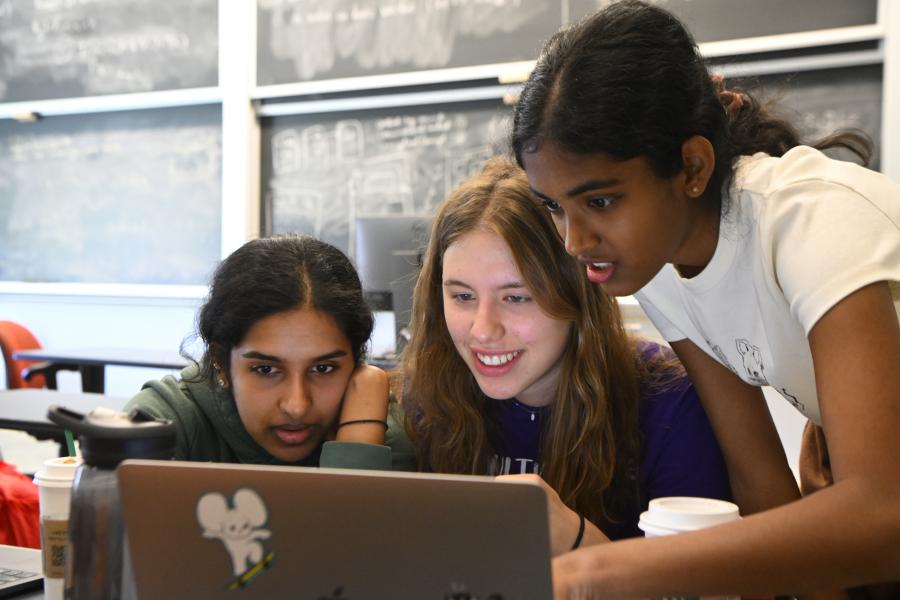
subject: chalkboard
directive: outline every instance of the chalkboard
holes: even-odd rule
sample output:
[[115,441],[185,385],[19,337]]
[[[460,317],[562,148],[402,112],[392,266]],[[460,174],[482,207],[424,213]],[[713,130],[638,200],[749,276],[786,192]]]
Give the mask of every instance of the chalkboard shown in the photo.
[[[853,128],[862,130],[872,138],[875,152],[870,167],[878,169],[880,165],[882,90],[882,65],[872,65],[859,67],[829,69],[782,75],[774,75],[730,81],[727,85],[744,87],[764,101],[772,102],[775,113],[796,125],[806,141],[814,141],[842,128]],[[837,155],[843,158],[852,158],[841,150]]]
[[0,102],[50,99],[213,86],[217,85],[218,45],[218,0],[2,0],[0,8]]
[[[265,217],[264,233],[304,232],[321,238],[353,254],[353,221],[357,216],[398,215],[428,215],[450,190],[479,169],[487,157],[505,150],[510,111],[495,101],[441,106],[342,113],[272,117],[262,120],[262,193]],[[875,153],[872,167],[878,169],[881,140],[881,107],[882,87],[881,66],[875,65],[729,80],[727,85],[746,88],[765,102],[772,102],[775,113],[795,123],[806,141],[813,141],[841,128],[859,128],[874,140]]]
[[426,2],[411,0],[258,0],[258,44],[257,61],[258,85],[265,85],[493,64],[532,60],[537,56],[542,41],[562,25],[563,5],[559,0],[433,0]]
[[265,233],[299,232],[314,235],[353,255],[354,221],[356,217],[398,215],[428,215],[456,186],[479,170],[487,158],[504,151],[512,111],[498,100],[401,109],[384,109],[336,114],[273,117],[262,120],[262,195],[265,215]]
[[[267,85],[414,72],[535,60],[544,41],[560,28],[610,4],[613,0],[433,0],[426,2],[411,0],[258,0],[257,84]],[[658,4],[683,18],[699,43],[870,24],[877,22],[877,0],[654,0]]]
[[[653,0],[653,3],[675,13],[686,23],[698,43],[802,32],[842,27],[871,24],[877,21],[877,0]],[[610,4],[613,0],[570,0],[572,19],[578,19]]]
[[210,271],[219,258],[221,219],[221,109],[216,106],[193,107],[54,117],[34,123],[0,121],[0,280],[30,282],[68,282],[196,285],[207,283]]

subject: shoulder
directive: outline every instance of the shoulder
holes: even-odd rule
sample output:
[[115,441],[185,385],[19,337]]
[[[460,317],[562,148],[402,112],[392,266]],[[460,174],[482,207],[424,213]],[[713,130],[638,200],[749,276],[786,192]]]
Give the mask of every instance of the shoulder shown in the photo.
[[784,297],[792,315],[808,333],[821,316],[841,299],[862,286],[880,280],[899,281],[900,274],[900,186],[881,174],[848,162],[831,159],[814,149],[802,146],[792,149],[779,159],[760,155],[741,157],[735,179],[739,210],[752,212],[757,243],[744,257],[758,266],[772,295]]
[[651,342],[640,342],[637,346],[640,360],[639,371],[641,378],[640,419],[642,428],[647,436],[652,436],[690,425],[694,421],[706,422],[705,413],[692,380],[678,359],[677,355],[669,347]]
[[658,395],[680,394],[693,385],[684,368],[674,351],[668,346],[648,340],[638,340],[635,345],[635,349],[638,366],[638,371],[643,395],[644,399]]
[[126,405],[125,410],[140,408],[159,418],[177,419],[180,413],[197,405],[186,383],[171,376],[166,376],[161,379],[146,382],[141,389]]
[[154,417],[173,421],[176,425],[177,436],[176,445],[176,459],[189,460],[215,460],[218,456],[205,453],[196,456],[197,448],[205,445],[198,442],[213,436],[211,424],[201,404],[202,400],[200,396],[213,394],[207,388],[205,383],[189,381],[193,374],[191,366],[182,371],[180,380],[170,375],[158,380],[153,380],[145,383],[141,390],[126,404],[125,410],[142,409]]
[[831,202],[836,210],[855,211],[868,208],[881,213],[896,224],[900,218],[900,203],[895,202],[900,186],[884,175],[851,162],[831,158],[820,151],[807,146],[797,146],[780,157],[772,157],[761,153],[740,158],[737,163],[731,194],[742,202],[755,202],[757,212],[769,219],[791,217],[808,207],[814,207],[818,213]]
[[822,181],[842,184],[850,186],[863,185],[870,181],[878,182],[882,180],[891,181],[879,173],[852,162],[829,157],[824,152],[808,146],[801,145],[791,149],[781,156],[772,156],[762,153],[739,157],[735,167],[734,186],[740,189],[749,189],[757,191],[775,190],[781,187],[806,182]]

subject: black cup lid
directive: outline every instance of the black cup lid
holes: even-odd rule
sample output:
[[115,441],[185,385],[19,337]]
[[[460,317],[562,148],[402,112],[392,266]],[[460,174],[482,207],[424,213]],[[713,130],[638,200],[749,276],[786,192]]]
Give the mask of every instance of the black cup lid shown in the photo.
[[127,413],[98,407],[85,415],[53,404],[48,410],[48,419],[53,422],[71,431],[78,436],[83,457],[86,464],[103,468],[113,468],[125,458],[168,459],[173,457],[176,435],[176,428],[173,421],[165,419],[158,419],[141,409],[135,409]]

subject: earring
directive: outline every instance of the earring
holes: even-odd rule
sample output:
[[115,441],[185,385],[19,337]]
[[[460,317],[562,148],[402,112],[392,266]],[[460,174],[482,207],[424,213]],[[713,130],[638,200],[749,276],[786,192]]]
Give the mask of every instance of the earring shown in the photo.
[[699,194],[700,191],[698,187],[697,186],[693,186],[691,189],[691,193],[695,194]]

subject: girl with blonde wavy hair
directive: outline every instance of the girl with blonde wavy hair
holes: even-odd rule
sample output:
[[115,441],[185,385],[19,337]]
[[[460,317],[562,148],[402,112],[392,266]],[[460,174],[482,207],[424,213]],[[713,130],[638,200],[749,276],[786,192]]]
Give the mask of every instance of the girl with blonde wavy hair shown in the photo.
[[488,162],[481,173],[462,184],[438,207],[415,291],[411,319],[411,339],[403,354],[403,399],[407,430],[415,446],[420,469],[432,472],[526,476],[545,482],[549,493],[552,549],[554,556],[578,546],[642,534],[636,527],[639,515],[652,497],[686,495],[729,499],[730,491],[723,459],[692,384],[668,349],[632,339],[625,332],[615,300],[587,280],[579,263],[566,254],[548,214],[533,201],[525,174],[512,162],[497,157]]

